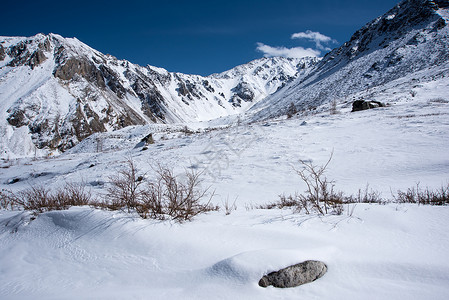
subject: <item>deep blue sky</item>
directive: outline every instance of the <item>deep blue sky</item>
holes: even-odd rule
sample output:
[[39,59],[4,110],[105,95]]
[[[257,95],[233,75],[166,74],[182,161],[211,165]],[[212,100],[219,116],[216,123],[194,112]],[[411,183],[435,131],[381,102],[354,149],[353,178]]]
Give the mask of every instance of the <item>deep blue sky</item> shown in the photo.
[[307,1],[291,0],[259,1],[245,0],[202,1],[198,0],[179,1],[175,0],[140,1],[131,0],[124,1],[30,1],[4,0],[1,6],[0,36],[30,36],[40,33],[56,33],[66,37],[76,37],[83,42],[100,51],[144,66],[148,64],[179,72],[206,75],[217,72],[221,72],[265,55],[257,50],[258,46],[266,45],[276,49],[280,47],[288,48],[301,47],[316,49],[318,45],[308,38],[291,39],[292,34],[307,31],[318,32],[334,40],[323,44],[319,55],[323,55],[327,48],[333,48],[347,41],[354,32],[365,24],[393,7],[400,0],[344,0],[340,1],[324,0],[313,0]]

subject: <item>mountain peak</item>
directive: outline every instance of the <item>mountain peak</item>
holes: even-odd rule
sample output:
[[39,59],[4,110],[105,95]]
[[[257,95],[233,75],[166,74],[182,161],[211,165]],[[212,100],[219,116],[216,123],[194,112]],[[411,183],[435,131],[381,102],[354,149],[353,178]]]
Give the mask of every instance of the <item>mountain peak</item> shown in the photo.
[[[224,73],[206,77],[169,72],[164,69],[152,66],[142,67],[125,60],[119,60],[112,56],[100,53],[75,38],[65,38],[56,34],[38,34],[32,37],[8,37],[0,39],[0,143],[6,151],[0,155],[34,153],[34,147],[64,151],[94,133],[114,130],[133,125],[141,125],[151,123],[170,123],[208,120],[243,112],[255,103],[263,99],[297,77],[300,71],[310,66],[314,62],[305,60],[300,65],[298,60],[279,58],[265,58],[239,66]],[[19,145],[17,149],[8,148],[12,140],[28,140],[26,150]]]

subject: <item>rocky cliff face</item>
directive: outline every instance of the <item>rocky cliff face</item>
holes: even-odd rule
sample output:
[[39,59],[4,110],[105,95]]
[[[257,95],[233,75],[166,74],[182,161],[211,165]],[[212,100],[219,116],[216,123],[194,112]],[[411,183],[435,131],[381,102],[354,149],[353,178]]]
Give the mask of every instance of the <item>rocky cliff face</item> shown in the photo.
[[96,51],[76,39],[68,39],[54,34],[46,35],[39,34],[31,38],[11,37],[0,37],[0,143],[8,150],[8,141],[18,132],[23,135],[25,126],[29,141],[37,147],[66,150],[93,133],[115,130],[128,126],[152,123],[168,123],[207,120],[241,112],[295,78],[300,71],[317,61],[312,59],[260,59],[221,74],[216,74],[206,77],[169,72],[163,69],[150,66],[142,67]]
[[290,103],[294,103],[299,108],[314,107],[333,100],[342,101],[357,93],[380,87],[386,84],[412,74],[416,74],[416,80],[427,80],[424,71],[432,69],[434,73],[442,75],[447,70],[449,58],[448,1],[408,0],[400,3],[385,14],[370,22],[353,34],[350,40],[327,54],[307,75],[301,77],[293,82],[280,93],[268,98],[254,106],[255,118],[266,118],[272,116],[284,114]]

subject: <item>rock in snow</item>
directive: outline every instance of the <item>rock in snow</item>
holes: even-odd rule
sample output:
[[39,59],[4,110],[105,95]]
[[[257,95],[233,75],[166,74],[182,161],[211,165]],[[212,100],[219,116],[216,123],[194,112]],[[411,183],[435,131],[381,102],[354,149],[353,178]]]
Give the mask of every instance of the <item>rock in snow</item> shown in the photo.
[[259,286],[263,287],[267,287],[271,285],[275,287],[281,288],[285,288],[296,287],[300,285],[312,282],[322,277],[327,271],[327,265],[320,261],[309,260],[298,264],[287,267],[276,272],[272,272],[262,277],[259,282]]
[[385,107],[385,104],[381,103],[383,102],[375,101],[369,101],[361,100],[357,100],[353,102],[352,107],[352,112],[370,109],[381,107]]

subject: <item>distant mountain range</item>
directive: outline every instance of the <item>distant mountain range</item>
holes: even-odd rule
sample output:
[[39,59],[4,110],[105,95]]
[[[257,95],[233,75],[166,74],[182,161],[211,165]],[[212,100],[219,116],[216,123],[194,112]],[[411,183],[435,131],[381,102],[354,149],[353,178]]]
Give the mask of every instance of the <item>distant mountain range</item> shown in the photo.
[[2,143],[7,150],[9,139],[18,131],[23,138],[23,127],[27,128],[33,143],[39,148],[47,147],[62,150],[69,148],[93,133],[115,130],[132,125],[140,125],[150,123],[169,123],[203,121],[243,112],[254,103],[264,98],[293,80],[301,73],[317,62],[316,58],[293,59],[287,58],[262,58],[220,74],[216,74],[206,77],[169,72],[163,69],[150,66],[142,67],[96,51],[74,38],[66,38],[53,34],[45,35],[39,34],[31,38],[17,37],[0,37],[0,123]]
[[141,125],[151,123],[178,123],[208,120],[246,112],[253,121],[284,115],[292,102],[299,110],[318,106],[334,100],[342,102],[361,92],[369,93],[405,76],[416,73],[416,80],[434,80],[449,73],[449,62],[448,1],[407,0],[400,3],[384,15],[372,21],[356,32],[348,42],[330,52],[321,60],[314,58],[293,59],[289,58],[262,58],[219,74],[214,74],[206,77],[169,72],[163,69],[151,66],[142,67],[96,51],[75,38],[64,38],[55,34],[45,35],[41,34],[31,37],[0,37],[0,157],[23,156],[33,152],[33,148],[66,151],[93,133],[117,130],[132,125]]

